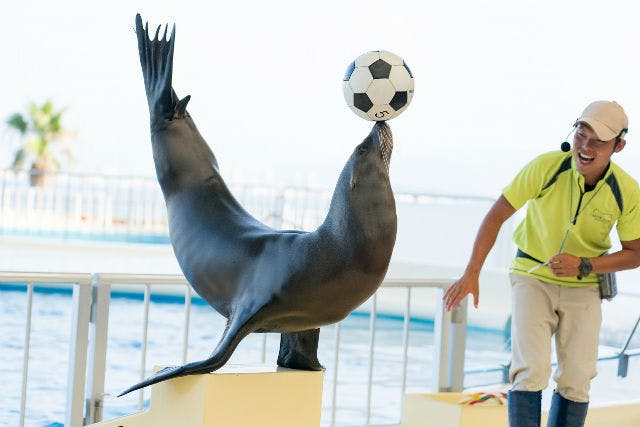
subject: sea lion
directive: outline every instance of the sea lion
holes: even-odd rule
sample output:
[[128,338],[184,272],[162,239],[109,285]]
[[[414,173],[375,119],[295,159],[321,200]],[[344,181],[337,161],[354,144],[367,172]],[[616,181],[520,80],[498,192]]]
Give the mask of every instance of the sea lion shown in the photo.
[[150,113],[152,147],[156,172],[167,206],[170,238],[179,264],[186,278],[200,296],[227,319],[226,329],[209,359],[164,369],[124,391],[120,395],[171,378],[214,371],[224,365],[240,341],[251,332],[281,332],[281,339],[278,365],[291,368],[314,370],[323,369],[317,359],[319,327],[340,321],[375,292],[386,274],[396,237],[397,222],[394,197],[389,180],[389,165],[392,148],[392,133],[386,122],[377,122],[367,137],[353,151],[339,177],[326,219],[315,231],[274,230],[251,216],[234,198],[220,174],[216,158],[196,127],[186,108],[190,95],[180,100],[172,89],[172,64],[175,36],[175,24],[168,40],[166,26],[161,40],[158,27],[153,41],[149,38],[148,23],[144,28],[139,13],[136,17],[136,31],[140,58]]

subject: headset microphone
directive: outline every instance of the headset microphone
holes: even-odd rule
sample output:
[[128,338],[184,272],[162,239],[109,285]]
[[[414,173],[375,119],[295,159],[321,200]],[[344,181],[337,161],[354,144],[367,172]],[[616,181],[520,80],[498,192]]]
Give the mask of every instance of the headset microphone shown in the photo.
[[576,128],[578,122],[574,123],[574,124],[572,129],[566,137],[564,142],[562,142],[560,147],[562,152],[569,152],[571,149],[571,145],[568,141],[568,139],[571,134],[575,129],[575,126]]

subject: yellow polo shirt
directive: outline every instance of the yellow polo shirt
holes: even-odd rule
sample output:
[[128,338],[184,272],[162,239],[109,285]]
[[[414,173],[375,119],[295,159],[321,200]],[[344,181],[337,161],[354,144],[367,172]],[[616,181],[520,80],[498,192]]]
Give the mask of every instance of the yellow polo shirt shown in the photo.
[[[571,154],[558,151],[541,155],[526,165],[503,191],[503,196],[517,211],[528,202],[526,216],[514,232],[513,239],[519,249],[532,257],[544,262],[558,254],[566,233],[566,240],[561,251],[580,257],[597,257],[611,249],[609,234],[615,223],[620,241],[628,241],[640,238],[640,191],[637,181],[612,162],[604,176],[592,191],[584,192],[584,177],[578,172]],[[556,277],[546,265],[530,273],[527,271],[540,263],[523,257],[516,257],[511,266],[511,272],[557,284],[571,286],[593,286],[598,284],[596,273],[580,280],[575,277]]]

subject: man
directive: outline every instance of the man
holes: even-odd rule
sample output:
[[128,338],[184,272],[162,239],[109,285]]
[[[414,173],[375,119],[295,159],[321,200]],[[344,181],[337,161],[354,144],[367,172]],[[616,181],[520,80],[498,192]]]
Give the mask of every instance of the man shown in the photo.
[[[552,400],[548,426],[582,427],[587,411],[590,381],[595,376],[601,315],[598,275],[638,267],[640,263],[640,190],[636,181],[610,160],[613,153],[618,153],[625,147],[628,123],[627,116],[621,106],[614,102],[597,101],[588,105],[574,125],[575,131],[571,153],[559,151],[541,155],[526,165],[506,188],[485,217],[477,235],[469,262],[462,277],[448,289],[443,298],[448,311],[455,308],[467,294],[472,294],[476,308],[479,300],[479,273],[503,223],[528,201],[526,216],[513,234],[518,250],[510,270],[512,289],[512,359],[510,369],[511,389],[508,400],[509,426],[527,427],[540,425],[541,391],[546,388],[551,370],[551,339],[554,333],[558,366],[553,376],[557,384]],[[609,233],[615,223],[622,250],[606,254],[611,247]]]

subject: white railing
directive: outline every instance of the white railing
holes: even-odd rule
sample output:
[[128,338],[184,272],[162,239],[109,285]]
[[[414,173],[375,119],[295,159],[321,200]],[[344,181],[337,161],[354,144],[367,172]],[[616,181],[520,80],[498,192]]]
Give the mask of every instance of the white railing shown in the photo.
[[[7,232],[34,234],[40,232],[72,237],[84,234],[114,236],[125,240],[129,236],[166,237],[168,232],[164,200],[156,179],[149,177],[97,175],[93,174],[52,173],[46,186],[31,186],[29,172],[5,170],[0,172],[0,228]],[[291,228],[306,229],[315,228],[324,218],[332,193],[326,190],[253,184],[230,183],[230,187],[241,203],[268,225],[278,228]]]
[[20,404],[19,427],[24,426],[27,400],[27,385],[29,369],[29,357],[31,345],[31,339],[32,305],[35,285],[44,283],[53,284],[67,284],[73,286],[73,307],[71,327],[68,366],[67,397],[66,413],[67,419],[65,425],[82,425],[77,423],[73,424],[73,420],[82,419],[83,413],[82,404],[78,405],[84,398],[84,390],[87,345],[86,338],[90,323],[88,302],[91,301],[91,274],[15,273],[0,273],[0,282],[23,283],[27,284],[27,306],[25,322],[24,350]]
[[[28,307],[31,307],[34,285],[39,284],[69,284],[73,286],[73,298],[65,426],[77,427],[102,420],[103,410],[110,300],[112,287],[117,286],[142,285],[144,289],[144,321],[141,341],[140,378],[144,377],[146,368],[148,315],[152,286],[177,285],[184,287],[185,307],[183,327],[182,362],[186,362],[191,308],[191,291],[183,276],[103,274],[50,274],[28,273],[0,273],[0,282],[23,283],[28,285]],[[402,288],[406,290],[403,313],[404,317],[402,363],[402,395],[406,389],[409,334],[409,321],[411,317],[411,291],[420,288],[435,288],[435,299],[439,302],[434,325],[435,338],[434,342],[433,389],[441,391],[460,391],[463,385],[466,320],[466,303],[450,313],[442,308],[441,299],[444,289],[451,284],[451,280],[398,280],[386,279],[381,288]],[[368,357],[368,380],[366,406],[366,426],[371,418],[371,395],[374,366],[376,309],[378,293],[369,300],[370,322]],[[335,424],[341,327],[339,323],[335,328],[334,364],[327,372],[331,371],[332,389],[330,403],[330,426]],[[22,395],[20,413],[20,426],[24,425],[29,367],[30,332],[31,310],[27,308],[23,371]],[[143,409],[145,389],[138,391],[138,408]],[[266,358],[266,333],[262,348],[262,361]]]
[[[143,288],[143,320],[141,325],[131,325],[141,328],[139,370],[139,378],[143,378],[147,370],[149,312],[152,293],[175,295],[177,289],[184,294],[184,312],[181,331],[182,343],[179,359],[183,363],[187,362],[192,305],[192,291],[182,275],[81,274],[27,273],[0,272],[0,282],[26,285],[26,305],[24,321],[24,345],[22,357],[22,382],[20,386],[19,426],[24,426],[27,411],[30,350],[32,346],[31,327],[34,290],[36,286],[72,287],[72,297],[65,413],[65,426],[78,427],[102,420],[105,400],[105,374],[107,370],[107,341],[112,290],[130,293],[139,293],[139,287]],[[432,384],[422,384],[421,388],[436,391],[460,391],[463,387],[464,376],[480,372],[499,372],[501,367],[464,370],[466,327],[466,303],[450,313],[443,310],[441,299],[444,289],[452,283],[451,279],[400,280],[386,279],[379,290],[363,307],[369,314],[368,344],[361,354],[367,365],[366,397],[359,411],[366,414],[365,422],[359,426],[369,426],[371,421],[373,379],[376,373],[374,362],[376,355],[376,322],[382,305],[389,307],[386,293],[396,289],[405,289],[404,297],[393,300],[403,317],[401,361],[398,418],[403,396],[407,388],[407,374],[410,327],[410,320],[414,311],[412,296],[420,289],[433,288],[435,292],[431,301],[419,300],[421,304],[436,302],[434,321],[433,363],[423,369],[432,369]],[[323,328],[322,334],[333,334],[333,360],[322,359],[327,366],[325,381],[325,407],[323,411],[323,425],[335,426],[337,409],[339,405],[338,388],[342,382],[338,367],[341,346],[342,322],[333,327]],[[640,323],[638,318],[621,349],[613,354],[601,356],[599,360],[618,360],[618,376],[626,376],[629,358],[640,356],[640,349],[630,349],[629,345]],[[267,360],[267,334],[262,334],[261,363]],[[137,391],[137,409],[144,409],[145,389]],[[48,367],[52,372],[60,369]],[[47,350],[55,352],[55,347]],[[135,360],[126,361],[135,364]]]
[[64,235],[68,234],[99,233],[111,235],[126,235],[133,232],[151,235],[166,234],[166,214],[163,200],[156,181],[149,178],[62,173],[52,174],[49,183],[43,186],[31,186],[29,173],[6,170],[0,174],[0,226],[6,230],[27,231],[32,233],[42,231]]
[[[85,235],[112,237],[122,240],[132,237],[160,238],[167,242],[168,230],[165,203],[157,180],[152,177],[122,176],[74,173],[50,173],[46,186],[31,186],[30,173],[25,171],[0,170],[0,230],[4,233],[57,235],[61,237],[75,237]],[[295,186],[280,186],[265,184],[229,182],[230,190],[246,209],[266,224],[277,229],[290,229],[311,230],[317,227],[325,217],[332,195],[332,189],[323,189]],[[493,199],[485,197],[396,193],[397,204],[405,204],[414,206],[458,203],[464,208],[465,204],[474,203],[489,206]]]

